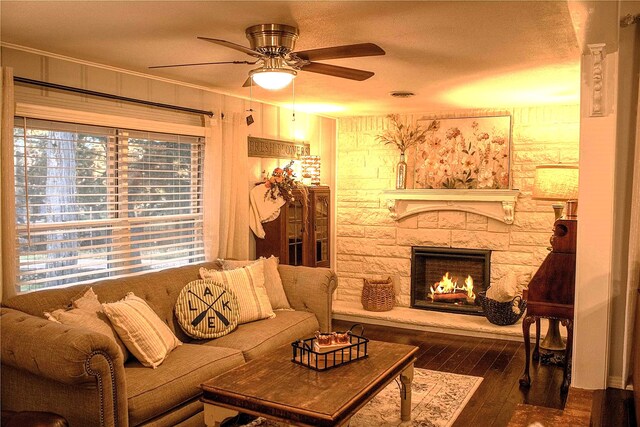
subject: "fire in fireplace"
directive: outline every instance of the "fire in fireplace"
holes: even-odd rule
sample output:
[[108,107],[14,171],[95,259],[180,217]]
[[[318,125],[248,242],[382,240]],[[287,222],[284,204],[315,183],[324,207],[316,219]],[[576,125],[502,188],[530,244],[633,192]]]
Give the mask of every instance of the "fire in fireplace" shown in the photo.
[[482,308],[475,300],[477,293],[485,290],[489,287],[490,263],[491,251],[486,250],[424,247],[412,247],[411,270],[411,306],[415,308],[482,315]]

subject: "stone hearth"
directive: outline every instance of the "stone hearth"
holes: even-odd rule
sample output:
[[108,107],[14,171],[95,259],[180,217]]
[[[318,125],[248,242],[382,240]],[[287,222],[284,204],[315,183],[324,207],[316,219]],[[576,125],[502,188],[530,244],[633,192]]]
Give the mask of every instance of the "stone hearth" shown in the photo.
[[[381,312],[365,311],[360,303],[340,301],[333,301],[333,318],[355,323],[367,323],[423,331],[427,331],[459,335],[518,341],[523,340],[521,319],[515,325],[500,326],[490,323],[486,318],[479,316],[473,316],[422,310],[405,307],[394,307],[391,311]],[[541,324],[542,338],[547,330],[546,319],[542,319]],[[566,328],[560,328],[562,336],[566,338]],[[531,338],[535,337],[535,328],[532,328]]]

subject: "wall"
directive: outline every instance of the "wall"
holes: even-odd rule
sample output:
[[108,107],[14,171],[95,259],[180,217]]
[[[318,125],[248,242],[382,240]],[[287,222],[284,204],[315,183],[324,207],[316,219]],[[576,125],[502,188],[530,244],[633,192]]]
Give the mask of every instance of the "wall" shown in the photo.
[[[628,285],[633,267],[632,262],[629,258],[630,243],[631,212],[634,168],[640,167],[634,163],[634,152],[640,149],[637,145],[638,137],[638,125],[637,121],[640,61],[640,23],[619,29],[619,62],[618,67],[620,71],[617,90],[618,104],[616,150],[617,154],[616,169],[616,206],[624,207],[617,210],[614,235],[619,237],[614,243],[614,259],[612,321],[612,349],[624,348],[624,352],[612,351],[609,372],[610,378],[621,377],[625,386],[632,369],[630,355],[637,296],[637,284]],[[640,14],[640,1],[620,3],[619,16]]]
[[[576,312],[574,332],[574,363],[572,367],[572,385],[579,388],[594,389],[625,386],[630,367],[630,342],[625,340],[632,338],[635,308],[628,298],[637,294],[634,289],[626,289],[628,243],[631,158],[635,123],[634,112],[637,107],[637,84],[639,64],[638,41],[638,23],[622,29],[619,20],[628,13],[634,15],[640,12],[640,2],[634,1],[600,2],[596,1],[582,1],[588,18],[584,26],[581,90],[582,95],[580,160],[581,178],[579,198],[584,209],[578,225],[578,255],[576,285]],[[605,44],[604,75],[597,82],[588,44]],[[603,116],[591,116],[589,110],[592,87],[602,83],[605,107]]]
[[[521,191],[516,205],[514,224],[510,225],[471,213],[447,211],[423,213],[395,222],[390,218],[382,191],[395,188],[395,166],[400,155],[395,148],[375,141],[375,137],[383,130],[386,122],[385,117],[364,117],[340,119],[338,123],[337,166],[337,273],[339,277],[338,300],[359,302],[363,277],[384,277],[391,274],[400,293],[398,304],[408,306],[410,299],[410,253],[412,245],[488,249],[492,250],[491,270],[492,282],[501,278],[510,270],[516,271],[521,282],[528,281],[546,256],[554,215],[550,202],[532,200],[531,195],[535,165],[547,163],[578,163],[579,105],[511,109],[506,112],[512,114],[512,164],[513,186]],[[493,113],[489,111],[467,110],[439,113],[438,117],[471,117]],[[412,121],[423,116],[405,117]]]
[[[222,115],[229,117],[235,114],[246,116],[250,105],[255,122],[246,129],[249,136],[288,140],[303,140],[311,145],[311,154],[322,155],[322,182],[333,186],[333,157],[336,123],[335,119],[297,112],[292,122],[292,111],[272,105],[217,93],[205,87],[197,86],[67,57],[29,49],[17,49],[2,47],[2,65],[13,68],[15,76],[44,81],[134,98],[210,111],[214,112],[213,126]],[[202,125],[203,117],[197,114],[179,113],[174,111],[137,105],[53,90],[48,90],[35,86],[16,84],[16,101],[41,104],[63,108],[117,115],[125,114],[140,118],[194,125]],[[237,170],[238,177],[247,177],[247,185],[251,186],[260,179],[262,170],[271,171],[275,165],[285,164],[290,159],[248,159],[248,170]],[[251,247],[253,239],[247,223],[246,239]],[[219,201],[219,188],[214,189],[214,193],[207,196]],[[210,166],[219,167],[220,158],[211,158]],[[219,174],[219,169],[213,172]]]

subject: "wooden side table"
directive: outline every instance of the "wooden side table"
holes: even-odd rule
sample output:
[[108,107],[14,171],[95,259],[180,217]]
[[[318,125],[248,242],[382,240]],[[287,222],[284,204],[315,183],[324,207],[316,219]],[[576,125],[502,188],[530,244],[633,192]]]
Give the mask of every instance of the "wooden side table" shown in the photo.
[[565,351],[564,376],[561,392],[567,393],[570,382],[570,373],[569,369],[572,351],[575,287],[576,245],[577,219],[558,219],[555,223],[551,241],[552,249],[530,282],[525,295],[527,302],[527,309],[523,322],[523,332],[525,352],[525,369],[520,381],[520,385],[526,387],[530,386],[531,381],[529,373],[530,359],[530,327],[532,323],[536,322],[536,342],[533,353],[534,360],[539,360],[540,328],[540,318],[557,320],[567,327],[567,343]]

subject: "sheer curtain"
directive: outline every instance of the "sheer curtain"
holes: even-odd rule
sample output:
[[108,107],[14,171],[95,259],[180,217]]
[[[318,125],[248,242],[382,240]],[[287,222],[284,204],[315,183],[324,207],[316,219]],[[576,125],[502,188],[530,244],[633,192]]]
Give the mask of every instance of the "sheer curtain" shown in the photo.
[[[640,331],[634,329],[635,317],[640,314],[636,312],[638,308],[636,303],[639,296],[640,282],[640,91],[639,89],[636,123],[636,134],[634,159],[633,163],[634,167],[632,189],[631,211],[630,216],[628,267],[625,329],[624,344],[623,373],[622,371],[623,387],[628,385],[632,369],[640,371],[640,366],[633,367],[632,354],[634,343],[634,332],[636,341],[640,340]],[[636,352],[640,349],[640,342],[635,342]],[[640,389],[640,385],[635,384],[636,390]]]
[[16,267],[15,247],[16,235],[14,216],[10,213],[14,212],[15,199],[14,190],[13,134],[15,106],[14,97],[13,72],[11,68],[4,67],[1,74],[2,78],[1,142],[0,147],[0,229],[0,256],[1,260],[0,269],[2,276],[2,299],[15,295]]
[[220,162],[220,179],[219,247],[218,256],[222,258],[249,259],[249,166],[248,161],[247,128],[243,115],[239,113],[226,114],[222,120],[219,132],[221,140]]

